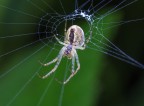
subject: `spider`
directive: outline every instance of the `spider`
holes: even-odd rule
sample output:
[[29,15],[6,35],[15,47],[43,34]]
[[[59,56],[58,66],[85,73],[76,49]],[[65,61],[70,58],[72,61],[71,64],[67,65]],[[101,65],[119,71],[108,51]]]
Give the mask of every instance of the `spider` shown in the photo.
[[[63,45],[63,46],[59,53],[57,57],[51,61],[45,64],[41,63],[43,66],[47,66],[53,63],[57,62],[53,69],[45,75],[40,78],[44,79],[47,78],[49,76],[53,73],[55,72],[59,65],[62,58],[62,57],[66,57],[65,56],[69,59],[72,59],[72,66],[71,75],[62,83],[65,84],[77,73],[80,68],[80,64],[77,52],[76,53],[76,49],[84,50],[86,45],[85,44],[85,39],[84,32],[81,27],[80,27],[77,25],[73,25],[69,28],[68,29],[66,32],[66,26],[65,29],[65,37],[64,42],[60,41],[56,36],[55,34],[54,36],[58,42],[62,45]],[[76,70],[74,69],[75,59],[77,64],[77,68]],[[86,43],[88,42],[91,36],[92,31],[91,33],[90,31],[90,36]]]

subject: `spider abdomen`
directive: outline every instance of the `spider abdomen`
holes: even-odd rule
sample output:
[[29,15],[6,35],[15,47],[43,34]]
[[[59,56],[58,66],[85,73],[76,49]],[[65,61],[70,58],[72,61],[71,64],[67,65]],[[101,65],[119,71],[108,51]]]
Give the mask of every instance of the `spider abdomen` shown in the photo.
[[68,30],[65,38],[65,42],[64,40],[65,43],[77,46],[83,46],[83,45],[85,42],[84,32],[83,32],[82,28],[76,25],[72,25]]

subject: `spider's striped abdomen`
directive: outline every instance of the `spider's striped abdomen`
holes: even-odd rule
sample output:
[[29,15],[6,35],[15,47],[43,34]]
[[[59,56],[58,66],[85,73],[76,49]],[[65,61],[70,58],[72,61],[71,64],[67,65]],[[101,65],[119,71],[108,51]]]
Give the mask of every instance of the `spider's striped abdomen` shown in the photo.
[[64,42],[68,44],[70,44],[76,46],[83,46],[85,42],[84,32],[83,32],[82,28],[76,25],[72,25],[68,30],[66,35],[65,40]]

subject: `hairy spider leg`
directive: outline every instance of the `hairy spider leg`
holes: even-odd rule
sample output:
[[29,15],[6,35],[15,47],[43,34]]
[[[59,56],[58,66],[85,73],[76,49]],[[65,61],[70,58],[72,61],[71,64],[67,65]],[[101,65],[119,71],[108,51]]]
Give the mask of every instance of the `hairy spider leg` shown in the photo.
[[[59,53],[59,55],[55,58],[57,58],[57,62],[53,69],[48,73],[46,75],[42,76],[42,79],[44,79],[48,77],[50,75],[55,72],[55,71],[59,65],[65,50],[64,46]],[[51,63],[53,63],[52,61]]]
[[64,81],[63,84],[67,84],[65,83],[69,82],[70,79],[79,71],[80,67],[80,65],[78,57],[76,50],[73,58],[75,58],[77,63],[77,67],[76,71],[72,71],[72,74],[67,78],[68,79]]

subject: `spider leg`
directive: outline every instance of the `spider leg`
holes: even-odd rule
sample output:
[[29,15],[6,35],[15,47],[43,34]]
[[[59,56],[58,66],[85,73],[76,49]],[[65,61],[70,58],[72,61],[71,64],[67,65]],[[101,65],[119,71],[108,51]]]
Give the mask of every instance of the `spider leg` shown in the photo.
[[57,56],[56,58],[49,62],[45,64],[44,64],[40,62],[41,65],[46,66],[50,65],[50,64],[54,63],[58,60]]
[[59,41],[61,40],[57,38],[55,34],[54,36],[58,42],[62,45],[66,46],[68,44],[66,44],[61,41]]
[[66,30],[67,24],[67,18],[65,22],[64,34],[66,37],[66,33],[67,29]]
[[75,57],[73,55],[72,60],[72,73],[74,73],[75,63]]
[[70,79],[79,71],[80,67],[80,65],[77,53],[76,52],[75,50],[75,56],[74,54],[73,59],[76,59],[77,67],[76,71],[73,71],[74,70],[74,66],[73,61],[75,60],[72,60],[72,73],[63,83],[63,84],[67,84],[65,83],[69,82]]
[[85,49],[85,44],[84,47],[80,46],[76,46],[73,48],[83,50]]
[[[72,68],[71,73],[74,73],[75,59],[74,55],[72,58]],[[57,78],[55,79],[58,83],[63,84],[65,83],[60,81],[57,79]]]
[[57,62],[53,69],[48,73],[40,78],[45,79],[46,78],[54,72],[55,72],[55,71],[59,65],[65,50],[65,48],[63,47],[60,52],[58,56],[57,57]]

